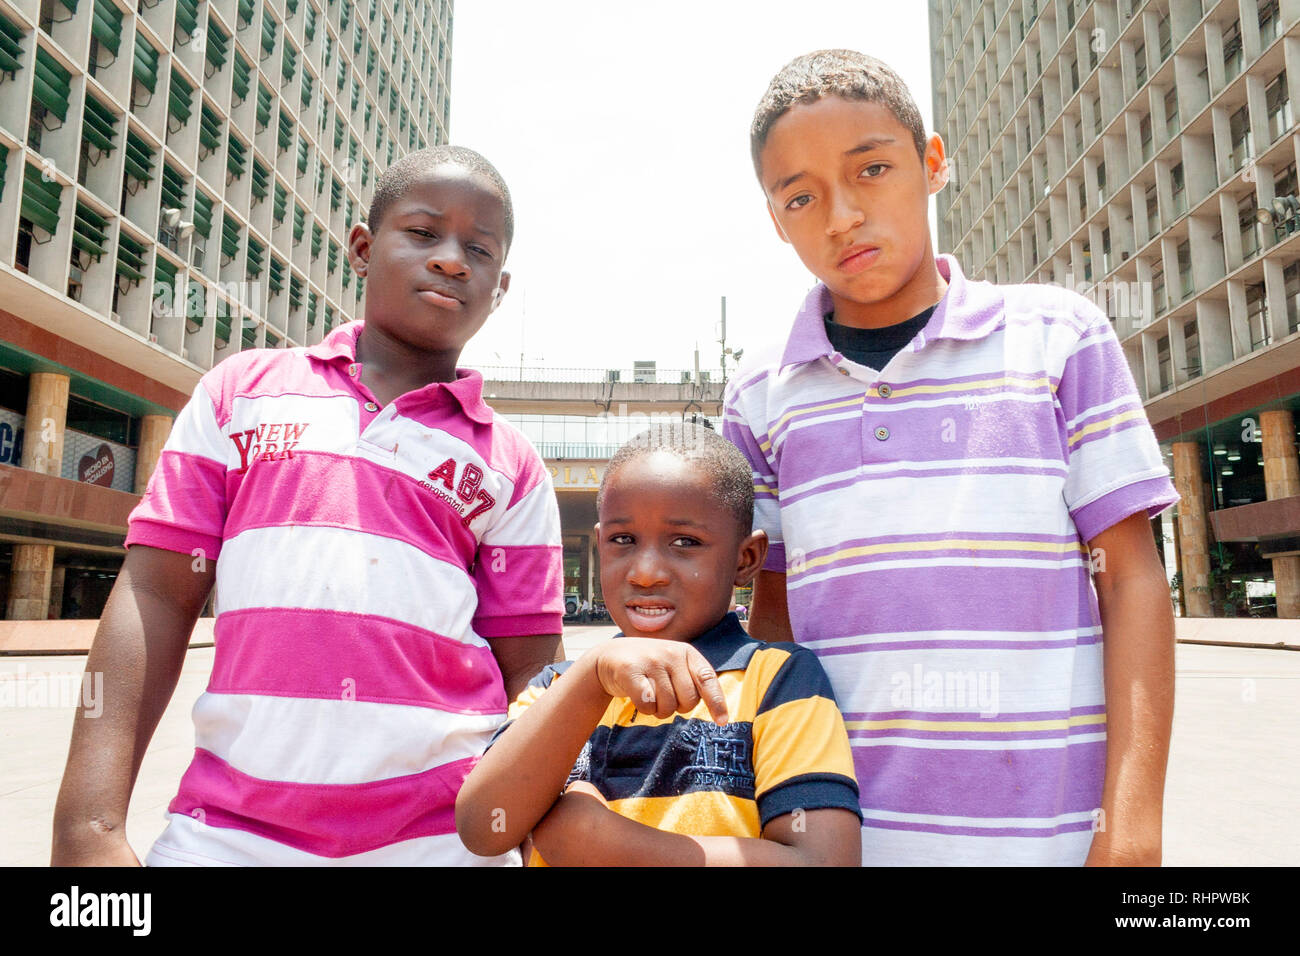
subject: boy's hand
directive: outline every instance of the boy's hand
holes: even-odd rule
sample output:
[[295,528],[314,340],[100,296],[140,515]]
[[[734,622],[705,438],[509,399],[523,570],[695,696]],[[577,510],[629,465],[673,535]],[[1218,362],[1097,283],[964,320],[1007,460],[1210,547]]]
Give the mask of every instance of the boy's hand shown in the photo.
[[595,663],[597,677],[604,691],[612,696],[629,698],[640,712],[663,719],[675,713],[689,713],[703,700],[715,722],[724,726],[728,720],[726,700],[714,670],[697,650],[687,643],[644,638],[621,638],[599,646]]

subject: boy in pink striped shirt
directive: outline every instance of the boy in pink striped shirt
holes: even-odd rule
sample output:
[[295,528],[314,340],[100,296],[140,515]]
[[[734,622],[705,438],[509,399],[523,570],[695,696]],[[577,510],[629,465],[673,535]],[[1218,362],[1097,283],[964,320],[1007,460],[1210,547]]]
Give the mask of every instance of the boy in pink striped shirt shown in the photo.
[[453,825],[456,793],[513,699],[540,668],[556,658],[562,617],[562,557],[557,503],[543,463],[527,440],[483,403],[481,375],[455,366],[460,352],[507,292],[510,275],[502,269],[514,228],[509,193],[496,168],[471,150],[438,146],[400,159],[377,183],[366,224],[352,227],[348,252],[357,274],[368,279],[364,321],[342,326],[313,348],[244,351],[205,374],[177,421],[143,498],[131,518],[126,559],[87,663],[110,687],[100,720],[77,719],[55,819],[53,863],[136,865],[122,825],[141,758],[176,683],[192,627],[215,582],[217,589],[216,650],[209,685],[195,707],[196,753],[169,808],[169,825],[146,858],[150,865],[462,864],[518,862],[515,852],[485,862],[464,850]]

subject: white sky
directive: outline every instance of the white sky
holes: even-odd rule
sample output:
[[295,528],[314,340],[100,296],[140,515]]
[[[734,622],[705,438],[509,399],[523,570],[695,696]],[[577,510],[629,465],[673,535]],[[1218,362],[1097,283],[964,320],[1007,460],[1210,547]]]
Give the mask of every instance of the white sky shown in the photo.
[[506,265],[513,275],[511,291],[464,353],[461,365],[518,365],[523,350],[525,365],[567,368],[630,367],[634,360],[653,359],[661,370],[692,368],[697,341],[703,368],[718,367],[717,325],[720,296],[727,296],[728,346],[742,349],[784,336],[813,278],[771,226],[749,159],[748,130],[754,109],[773,74],[793,57],[819,48],[846,47],[878,56],[898,71],[913,93],[928,129],[932,127],[927,4],[914,0],[797,0],[612,2],[608,0],[456,0],[454,11],[450,125],[452,142],[479,150],[498,167],[512,190],[517,234]]

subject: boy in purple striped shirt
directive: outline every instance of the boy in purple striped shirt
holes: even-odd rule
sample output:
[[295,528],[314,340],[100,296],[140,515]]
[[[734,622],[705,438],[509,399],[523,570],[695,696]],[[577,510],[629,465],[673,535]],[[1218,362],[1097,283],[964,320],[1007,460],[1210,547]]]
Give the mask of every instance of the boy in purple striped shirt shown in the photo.
[[1177,500],[1114,332],[1104,314],[1078,294],[1046,286],[997,286],[964,278],[955,258],[933,254],[927,218],[929,196],[945,186],[949,171],[941,138],[926,135],[912,97],[895,73],[876,59],[848,51],[823,51],[795,59],[774,78],[755,115],[750,146],[776,231],[818,279],[785,342],[749,360],[727,386],[724,432],[748,457],[755,476],[756,518],[772,544],[755,586],[750,632],[768,641],[797,639],[821,656],[846,719],[861,791],[863,859],[867,864],[1159,864],[1163,790],[1173,699],[1173,623],[1168,591],[1148,520]]

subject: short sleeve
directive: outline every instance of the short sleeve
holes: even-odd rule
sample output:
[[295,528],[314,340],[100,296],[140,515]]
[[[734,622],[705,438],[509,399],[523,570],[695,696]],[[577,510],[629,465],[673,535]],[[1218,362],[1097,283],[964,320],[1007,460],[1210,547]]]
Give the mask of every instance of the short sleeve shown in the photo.
[[759,655],[784,655],[765,690],[753,722],[755,794],[762,825],[793,811],[835,808],[850,810],[861,818],[859,795],[847,731],[828,678],[819,660],[812,651],[789,643],[768,645]]
[[760,425],[756,433],[744,411],[743,392],[748,383],[734,378],[729,384],[724,401],[723,436],[739,449],[751,468],[754,484],[754,513],[753,530],[762,530],[766,533],[769,545],[763,569],[784,574],[786,570],[785,546],[781,529],[778,480],[773,465],[768,459],[762,446],[766,440],[765,429]]
[[517,481],[513,497],[504,513],[485,531],[480,541],[473,574],[479,602],[471,626],[482,637],[498,637],[561,634],[563,626],[563,556],[558,503],[548,474],[534,453]]
[[137,544],[183,553],[202,552],[208,560],[215,560],[220,553],[227,510],[226,485],[228,439],[218,423],[215,404],[207,389],[210,373],[200,383],[174,423],[143,497],[128,519],[127,547]]
[[1068,469],[1064,493],[1066,504],[1083,542],[1139,511],[1153,517],[1176,503],[1178,499],[1122,350],[1109,320],[1097,307],[1079,295],[1076,313],[1083,322],[1083,330],[1067,358],[1057,387],[1057,400],[1064,422]]

